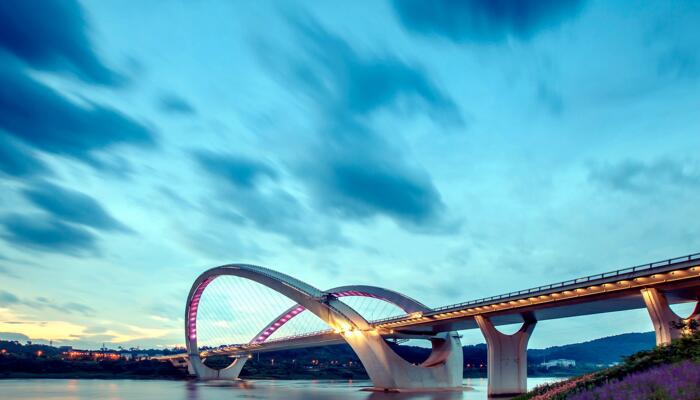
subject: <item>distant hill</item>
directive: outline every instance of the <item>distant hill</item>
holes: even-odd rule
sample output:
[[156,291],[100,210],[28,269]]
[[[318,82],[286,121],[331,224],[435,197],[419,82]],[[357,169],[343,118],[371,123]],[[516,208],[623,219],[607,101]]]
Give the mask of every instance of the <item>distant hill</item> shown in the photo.
[[[621,358],[643,350],[652,349],[655,345],[655,336],[654,332],[630,333],[601,338],[581,343],[551,347],[544,349],[528,349],[528,360],[530,364],[538,364],[546,360],[559,359],[569,359],[574,360],[579,364],[610,364],[621,361]],[[487,356],[487,349],[485,344],[463,346],[464,363],[474,366],[486,364]],[[427,348],[414,346],[398,346],[392,345],[396,352],[410,362],[419,363],[425,360],[431,351]],[[348,351],[352,352],[348,349],[342,349]]]
[[[551,347],[544,349],[528,349],[528,363],[537,364],[547,360],[558,359],[569,359],[574,360],[579,364],[610,364],[621,361],[621,357],[655,347],[655,336],[653,331],[643,333],[629,333],[601,338],[581,343]],[[464,363],[474,365],[486,364],[487,349],[485,344],[463,346]],[[403,357],[412,362],[420,362],[426,359],[431,350],[425,348],[412,346],[401,346],[395,350]]]
[[602,364],[609,364],[621,361],[621,357],[630,355],[639,351],[651,349],[655,346],[655,336],[654,332],[647,332],[643,333],[630,333],[606,337],[586,342],[561,346],[550,347],[545,349],[532,349],[528,350],[528,359],[529,363],[539,363],[544,360],[561,359],[571,359],[579,363]]
[[[170,367],[166,368],[153,362],[142,364],[121,360],[110,363],[98,362],[67,361],[60,358],[61,349],[52,346],[36,344],[23,345],[17,341],[0,341],[0,349],[6,350],[0,358],[0,377],[20,377],[24,374],[45,375],[72,377],[90,375],[94,377],[115,377],[146,376],[172,379],[186,377]],[[306,379],[366,379],[367,375],[357,356],[347,344],[289,350],[257,354],[248,361],[241,374],[242,378]],[[569,376],[598,369],[600,364],[606,365],[620,361],[621,357],[655,347],[654,332],[623,334],[570,345],[528,350],[529,376]],[[465,376],[486,376],[487,349],[485,344],[463,346]],[[424,347],[389,344],[400,356],[412,363],[421,363],[429,356],[431,349]],[[551,369],[537,366],[541,362],[554,359],[571,359],[576,361],[576,368]],[[228,357],[208,357],[207,363],[218,368],[230,364]],[[141,353],[177,353],[182,349],[156,350],[137,350]]]

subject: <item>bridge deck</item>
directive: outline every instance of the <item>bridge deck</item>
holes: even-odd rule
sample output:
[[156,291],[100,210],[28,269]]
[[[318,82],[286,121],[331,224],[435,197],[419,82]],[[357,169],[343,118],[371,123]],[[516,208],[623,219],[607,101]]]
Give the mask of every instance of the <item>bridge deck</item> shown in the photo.
[[[688,256],[647,264],[543,286],[437,308],[429,312],[398,316],[372,322],[373,326],[385,337],[411,337],[447,331],[472,329],[477,327],[473,317],[477,315],[487,315],[497,325],[522,322],[524,313],[530,313],[538,320],[543,320],[643,308],[645,307],[640,290],[645,287],[656,287],[665,292],[670,303],[688,302],[700,298],[700,252]],[[205,356],[216,354],[239,355],[254,352],[262,352],[343,343],[342,336],[329,330],[273,340],[258,344],[242,344],[204,351]]]

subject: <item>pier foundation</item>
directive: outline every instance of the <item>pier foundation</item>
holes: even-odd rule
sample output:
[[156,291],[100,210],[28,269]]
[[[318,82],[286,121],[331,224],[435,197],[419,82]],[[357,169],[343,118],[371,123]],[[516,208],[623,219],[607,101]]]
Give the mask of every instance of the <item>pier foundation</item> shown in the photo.
[[474,317],[487,343],[487,359],[488,395],[495,397],[515,396],[527,392],[527,344],[536,324],[534,316],[528,314],[523,316],[524,320],[523,326],[514,334],[508,335],[498,331],[490,319],[480,315]]

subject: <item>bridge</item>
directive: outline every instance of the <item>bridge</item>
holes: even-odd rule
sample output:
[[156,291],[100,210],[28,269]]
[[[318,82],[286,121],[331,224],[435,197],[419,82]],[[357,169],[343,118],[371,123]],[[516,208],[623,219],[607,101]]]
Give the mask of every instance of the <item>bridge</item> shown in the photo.
[[[480,329],[487,344],[488,392],[490,396],[508,396],[526,392],[527,364],[526,352],[528,341],[538,321],[643,308],[647,309],[656,334],[656,345],[664,345],[683,334],[669,323],[681,319],[669,306],[677,303],[696,302],[695,309],[686,320],[700,318],[700,253],[475,300],[433,308],[392,290],[368,285],[346,286],[322,290],[282,273],[262,267],[243,264],[224,265],[205,271],[194,282],[187,298],[185,316],[186,354],[168,357],[173,363],[185,366],[200,379],[237,379],[248,358],[257,353],[342,343],[348,343],[364,366],[375,388],[383,390],[458,388],[462,385],[463,363],[459,330]],[[198,331],[206,327],[198,313],[207,289],[216,280],[227,276],[253,282],[263,286],[291,301],[291,306],[286,307],[245,342],[200,347]],[[421,365],[413,365],[397,355],[386,342],[391,339],[422,339],[430,341],[433,349],[430,355]],[[363,298],[392,305],[399,312],[394,316],[373,320],[347,303],[350,298]],[[300,316],[309,313],[321,320],[327,329],[280,336],[276,334]],[[233,361],[228,367],[218,370],[205,365],[206,357],[228,355]],[[521,328],[512,335],[501,333],[496,326],[521,323]],[[241,301],[228,303],[224,308],[236,310],[252,300],[244,297]]]

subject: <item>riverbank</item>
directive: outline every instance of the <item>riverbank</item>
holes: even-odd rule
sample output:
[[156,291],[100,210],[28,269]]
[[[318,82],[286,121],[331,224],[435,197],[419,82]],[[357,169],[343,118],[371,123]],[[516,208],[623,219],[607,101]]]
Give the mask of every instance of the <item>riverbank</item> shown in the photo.
[[128,361],[124,360],[108,361],[77,361],[43,358],[25,358],[10,356],[1,356],[0,361],[0,379],[34,379],[38,378],[67,379],[149,379],[182,380],[189,379],[186,370],[176,368],[170,363],[152,360]]
[[670,344],[646,351],[642,351],[625,358],[621,364],[589,374],[572,378],[558,383],[541,386],[513,400],[576,400],[645,398],[677,400],[697,400],[700,396],[700,335],[699,331],[694,334],[674,341]]

